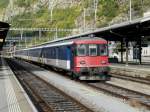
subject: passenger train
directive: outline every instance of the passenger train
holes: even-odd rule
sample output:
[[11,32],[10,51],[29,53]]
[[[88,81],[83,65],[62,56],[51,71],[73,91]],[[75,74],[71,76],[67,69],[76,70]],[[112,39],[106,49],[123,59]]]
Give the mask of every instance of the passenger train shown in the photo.
[[51,66],[57,69],[67,71],[69,75],[71,75],[72,78],[82,80],[108,80],[109,78],[108,72],[109,72],[108,54],[107,41],[101,38],[95,37],[81,37],[83,38],[74,39],[62,40],[50,42],[49,43],[38,46],[31,48],[15,51],[14,57],[19,58],[31,61]]

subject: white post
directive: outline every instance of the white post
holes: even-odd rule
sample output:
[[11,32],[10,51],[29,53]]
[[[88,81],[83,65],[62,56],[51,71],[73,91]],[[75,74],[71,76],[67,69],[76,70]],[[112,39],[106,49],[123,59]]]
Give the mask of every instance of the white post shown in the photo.
[[51,10],[51,23],[53,20],[53,7]]
[[55,39],[57,39],[58,35],[58,31],[56,26],[55,32],[56,30]]
[[142,18],[144,15],[144,9],[143,4],[144,6],[143,2],[145,1],[141,0],[142,10]]
[[26,36],[25,39],[25,48],[27,48]]
[[83,30],[85,33],[85,19],[86,9],[84,7],[84,16],[83,14],[84,18],[83,22],[84,21],[83,25],[84,29],[83,27],[84,30]]
[[97,15],[97,10],[98,0],[94,0],[94,4],[95,12],[94,20],[95,24],[94,22],[94,28],[96,28]]
[[48,7],[50,11],[51,19],[50,17],[52,23],[53,20],[53,10],[56,4],[57,4],[57,0],[52,0],[54,1],[49,0],[49,7]]
[[39,29],[39,41],[41,37],[41,29]]
[[[20,42],[21,42],[22,42],[23,34],[23,28],[21,31],[21,38]],[[20,48],[22,48],[22,47],[21,43],[20,44]]]
[[129,0],[130,12],[130,23],[132,20],[132,2],[133,1]]

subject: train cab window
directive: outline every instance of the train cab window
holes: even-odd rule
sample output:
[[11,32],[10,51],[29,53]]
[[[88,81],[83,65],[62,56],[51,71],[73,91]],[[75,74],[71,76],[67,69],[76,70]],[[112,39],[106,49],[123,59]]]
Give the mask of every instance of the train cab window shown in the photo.
[[101,57],[102,56],[108,55],[107,54],[107,45],[105,44],[101,44],[99,49]]
[[86,45],[82,44],[78,45],[77,46],[77,55],[80,56],[85,56],[86,54]]
[[89,47],[89,56],[97,56],[97,45],[95,44],[90,44]]

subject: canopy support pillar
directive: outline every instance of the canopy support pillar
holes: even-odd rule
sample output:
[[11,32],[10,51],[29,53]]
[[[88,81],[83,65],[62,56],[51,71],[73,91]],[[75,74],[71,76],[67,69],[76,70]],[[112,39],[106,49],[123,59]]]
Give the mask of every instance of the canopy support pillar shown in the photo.
[[123,63],[123,40],[121,40],[121,63]]
[[129,40],[125,39],[126,47],[126,66],[128,66],[128,55],[129,51],[128,46],[128,41]]
[[141,56],[142,50],[141,39],[141,35],[138,40],[138,42],[139,54],[138,53],[139,57],[139,64],[142,64],[142,60]]

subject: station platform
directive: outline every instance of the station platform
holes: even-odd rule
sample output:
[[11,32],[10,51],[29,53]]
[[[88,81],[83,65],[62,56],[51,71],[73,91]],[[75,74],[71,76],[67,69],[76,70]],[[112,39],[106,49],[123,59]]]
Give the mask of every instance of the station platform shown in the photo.
[[121,74],[124,75],[138,77],[149,78],[150,80],[150,63],[146,63],[139,65],[141,64],[129,63],[128,65],[120,63],[111,63],[110,65],[111,69],[111,73]]
[[7,64],[4,60],[3,57],[0,57],[0,112],[37,112],[36,108],[34,106],[28,97],[26,93],[21,86],[11,70]]

